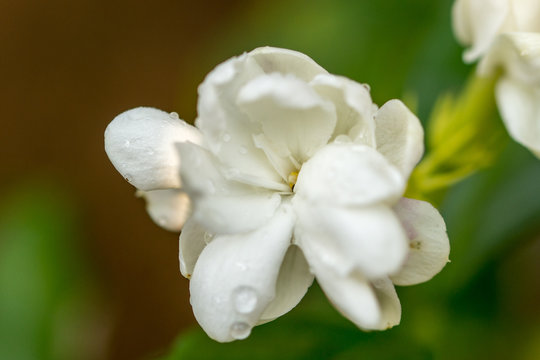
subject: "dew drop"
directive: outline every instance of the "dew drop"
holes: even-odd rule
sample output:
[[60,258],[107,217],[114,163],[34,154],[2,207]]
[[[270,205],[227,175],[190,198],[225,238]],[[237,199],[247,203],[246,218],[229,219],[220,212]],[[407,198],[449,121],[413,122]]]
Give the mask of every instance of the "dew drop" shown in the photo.
[[229,142],[231,140],[231,136],[227,133],[226,133],[222,135],[222,140],[225,142]]
[[131,183],[133,179],[131,174],[126,173],[124,176],[125,180],[130,183]]
[[247,154],[248,151],[247,151],[246,147],[242,146],[239,148],[239,153],[242,154]]
[[366,84],[361,84],[369,93],[371,89],[370,86],[371,85]]
[[234,290],[233,298],[234,306],[238,313],[247,314],[251,313],[256,307],[258,300],[256,291],[250,287],[246,286],[242,286]]
[[159,217],[157,220],[158,225],[159,225],[163,227],[167,225],[168,221],[166,217],[162,216],[163,217]]
[[206,232],[205,231],[203,238],[206,244],[207,244],[213,239],[214,235],[210,233]]
[[124,142],[124,146],[125,148],[129,148],[130,146],[130,142],[129,140],[125,140]]
[[178,120],[179,118],[179,117],[178,113],[175,112],[171,112],[169,115],[171,119]]
[[230,330],[230,335],[235,339],[239,340],[247,338],[250,334],[251,330],[250,326],[246,323],[242,322],[236,322],[231,325]]

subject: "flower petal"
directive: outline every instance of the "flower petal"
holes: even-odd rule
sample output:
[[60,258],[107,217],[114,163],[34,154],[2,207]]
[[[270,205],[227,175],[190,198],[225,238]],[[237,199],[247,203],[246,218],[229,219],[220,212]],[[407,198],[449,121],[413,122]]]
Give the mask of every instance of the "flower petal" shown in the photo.
[[405,185],[403,177],[396,167],[389,163],[387,159],[371,147],[350,143],[331,143],[320,150],[302,166],[294,191],[301,197],[311,202],[325,204],[358,205],[368,205],[381,202],[392,203],[398,200],[404,191]]
[[239,106],[248,116],[252,122],[261,124],[263,134],[281,151],[280,156],[285,157],[292,156],[298,163],[302,163],[309,158],[321,147],[328,142],[336,123],[335,107],[331,102],[323,100],[307,83],[293,76],[286,76],[276,73],[260,76],[247,83],[239,92],[237,101]]
[[300,248],[293,245],[288,249],[282,264],[280,270],[276,285],[276,290],[275,299],[270,303],[261,316],[260,322],[265,322],[270,321],[288,312],[298,304],[312,284],[314,277],[309,270],[309,266]]
[[337,113],[337,122],[331,138],[334,138],[340,135],[351,135],[354,128],[354,140],[369,146],[375,147],[375,142],[374,131],[375,127],[373,117],[376,107],[372,102],[368,87],[346,78],[330,74],[322,74],[315,77],[310,84],[321,96],[332,101],[335,105]]
[[226,342],[247,337],[252,329],[259,321],[265,309],[275,297],[276,287],[280,267],[290,244],[295,217],[289,206],[282,206],[268,223],[253,232],[235,235],[216,236],[205,248],[197,261],[190,284],[191,302],[196,319],[211,338],[221,342]]
[[530,87],[523,83],[512,80],[508,78],[499,79],[496,89],[496,97],[502,118],[511,136],[517,141],[529,149],[538,157],[540,152],[540,86],[536,89]]
[[501,35],[486,57],[480,65],[479,70],[480,74],[489,74],[502,65],[505,72],[496,85],[496,100],[503,120],[509,132],[514,139],[530,149],[536,155],[540,150],[540,33],[510,33]]
[[216,159],[210,152],[195,144],[184,143],[177,145],[183,160],[181,172],[184,189],[191,198],[193,205],[193,218],[209,231],[213,233],[238,233],[252,230],[266,223],[273,215],[281,201],[280,195],[276,192],[254,187],[234,181],[228,180],[224,174],[225,170],[220,166]]
[[501,31],[510,13],[509,0],[486,0],[482,1],[470,0],[456,0],[453,6],[453,14],[452,18],[454,31],[459,41],[464,45],[471,47],[465,51],[463,57],[465,62],[469,63],[475,61],[486,52],[499,32]]
[[198,130],[182,120],[174,113],[169,114],[158,109],[143,107],[139,107],[125,112],[117,116],[108,126],[105,132],[105,149],[112,163],[124,178],[140,190],[150,190],[170,188],[179,188],[181,184],[179,175],[180,159],[173,144],[188,141],[196,143],[201,143],[201,136]]
[[185,222],[189,216],[190,212],[190,203],[189,198],[186,193],[178,189],[162,189],[164,190],[138,191],[136,195],[143,197],[146,201],[146,209],[153,221],[164,229],[171,231],[180,231]]
[[305,81],[309,81],[319,74],[327,73],[327,71],[320,66],[308,56],[302,53],[296,51],[285,49],[270,47],[262,47],[252,50],[248,55],[256,61],[266,74],[277,72],[284,75],[291,74]]
[[282,186],[286,186],[267,159],[263,151],[255,146],[252,136],[262,132],[260,124],[251,122],[246,115],[236,106],[236,100],[239,89],[250,80],[264,73],[255,60],[246,54],[230,59],[216,67],[206,78],[199,88],[198,117],[196,124],[207,140],[209,149],[227,167],[236,169],[235,173],[230,175],[240,181],[247,179],[252,184],[277,190],[283,190]]
[[445,222],[437,210],[428,202],[405,198],[403,198],[395,205],[394,210],[406,230],[409,241],[409,255],[402,269],[396,274],[390,277],[396,285],[413,285],[427,281],[440,272],[449,260],[448,259],[450,248]]
[[398,219],[390,208],[380,205],[376,206],[356,208],[346,207],[335,207],[322,204],[315,205],[295,198],[293,204],[298,215],[298,221],[295,233],[295,239],[303,250],[307,247],[322,257],[325,262],[337,272],[345,274],[358,270],[369,279],[379,278],[399,271],[406,258],[408,250],[408,242],[404,231]]
[[184,228],[183,228],[179,238],[179,258],[181,275],[189,279],[194,270],[195,265],[201,253],[206,246],[208,242],[212,239],[213,235],[209,233],[192,218],[190,218],[185,224]]
[[392,282],[388,277],[383,278],[372,281],[372,285],[374,289],[378,302],[381,314],[381,317],[377,328],[374,329],[383,330],[388,329],[400,323],[401,317],[401,305],[394,286]]
[[411,172],[422,156],[424,149],[423,139],[424,135],[423,129],[419,120],[400,100],[390,100],[381,107],[375,115],[377,150],[387,158],[392,163],[400,169],[405,178],[408,178]]
[[301,245],[310,266],[316,277],[317,281],[328,298],[340,313],[358,326],[363,329],[372,329],[377,328],[380,322],[381,316],[380,310],[376,296],[369,282],[358,272],[354,272],[345,274],[335,271],[335,268],[324,260],[324,255],[307,243]]

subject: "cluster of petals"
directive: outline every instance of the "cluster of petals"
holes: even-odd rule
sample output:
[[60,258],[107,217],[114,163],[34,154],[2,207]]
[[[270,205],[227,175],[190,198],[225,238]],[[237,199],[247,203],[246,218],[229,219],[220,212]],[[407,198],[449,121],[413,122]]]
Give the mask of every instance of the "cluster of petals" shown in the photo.
[[199,87],[198,116],[195,127],[179,119],[177,114],[150,108],[137,108],[122,113],[111,122],[105,133],[106,151],[117,170],[145,197],[150,215],[160,225],[170,230],[180,230],[180,271],[190,282],[191,302],[195,317],[211,338],[223,342],[247,337],[254,326],[270,321],[286,313],[298,304],[315,278],[329,299],[342,314],[364,330],[385,329],[400,323],[401,306],[393,285],[411,285],[430,280],[448,261],[449,245],[444,222],[437,210],[427,202],[402,197],[409,175],[423,153],[423,130],[417,118],[399,100],[390,100],[380,108],[373,104],[368,87],[343,77],[330,74],[306,55],[290,50],[264,47],[228,60],[215,68]]
[[490,76],[502,70],[502,74],[496,85],[496,99],[501,116],[510,134],[515,140],[531,150],[536,156],[540,157],[540,1],[536,0],[455,0],[453,11],[453,23],[456,36],[462,44],[469,47],[464,54],[464,61],[469,62],[481,59],[478,69],[480,75]]

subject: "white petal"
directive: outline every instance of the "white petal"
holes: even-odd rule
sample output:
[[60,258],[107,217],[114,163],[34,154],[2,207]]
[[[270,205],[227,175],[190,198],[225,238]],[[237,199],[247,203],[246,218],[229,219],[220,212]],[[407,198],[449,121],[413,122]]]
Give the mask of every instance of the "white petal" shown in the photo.
[[248,55],[254,59],[261,67],[265,73],[269,74],[270,73],[278,72],[284,75],[291,74],[305,81],[309,81],[314,78],[317,74],[327,73],[325,69],[324,69],[316,63],[308,56],[299,52],[286,49],[267,47],[262,47],[251,51]]
[[288,312],[298,304],[305,294],[313,282],[314,277],[309,270],[309,266],[303,254],[301,249],[293,245],[289,247],[282,264],[277,281],[275,299],[270,303],[261,316],[260,322],[266,322],[274,319]]
[[510,30],[524,32],[540,32],[540,2],[537,0],[520,0],[518,1],[511,1],[511,6],[515,20],[515,29],[507,29]]
[[303,165],[294,190],[299,196],[314,203],[356,205],[366,205],[383,202],[393,203],[399,199],[404,191],[405,185],[403,177],[396,167],[389,163],[387,159],[371,147],[349,143],[333,143],[324,147]]
[[540,33],[534,33],[521,32],[517,33],[508,33],[500,35],[488,53],[479,66],[478,72],[482,75],[490,74],[496,71],[498,67],[502,67],[507,77],[532,85],[540,86]]
[[452,16],[454,31],[458,39],[463,45],[472,46],[464,52],[464,62],[473,62],[486,52],[499,32],[504,29],[502,28],[508,20],[510,9],[508,0],[486,0],[482,1],[472,0],[458,0],[454,3]]
[[207,243],[212,239],[213,235],[209,233],[194,219],[190,218],[185,224],[184,228],[183,228],[179,238],[179,258],[181,275],[189,279],[194,270],[195,265],[201,253],[206,246]]
[[238,97],[238,105],[249,117],[252,122],[261,124],[263,133],[277,148],[282,149],[281,156],[286,157],[290,155],[298,162],[302,163],[310,157],[321,147],[328,142],[336,123],[335,107],[331,102],[323,100],[307,83],[293,76],[286,76],[276,73],[260,76],[247,83],[240,91]]
[[183,189],[188,193],[192,201],[193,209],[193,218],[212,233],[238,233],[252,230],[267,222],[273,215],[282,200],[278,193],[247,185],[234,181],[228,180],[223,173],[224,171],[215,158],[210,152],[194,144],[184,143],[177,145],[183,160],[181,174],[184,185]]
[[520,82],[513,81],[507,78],[502,78],[498,83],[496,89],[496,97],[502,118],[511,136],[518,142],[530,149],[537,157],[540,150],[540,86],[536,89],[532,88]]
[[260,124],[251,122],[243,112],[236,106],[236,100],[239,89],[250,80],[264,73],[256,61],[246,54],[230,59],[216,67],[206,78],[199,88],[198,117],[196,124],[207,140],[209,149],[214,153],[226,167],[237,169],[235,175],[237,180],[249,179],[250,183],[259,181],[261,186],[278,190],[285,185],[270,163],[261,149],[257,148],[253,142],[253,135],[262,132]]
[[411,199],[402,198],[394,208],[395,211],[407,233],[410,248],[408,257],[402,269],[396,274],[390,277],[396,285],[413,285],[427,281],[437,274],[447,264],[450,248],[449,241],[444,220],[437,210],[428,202]]
[[196,143],[201,143],[201,135],[197,129],[177,117],[176,113],[169,114],[158,109],[141,107],[129,110],[117,116],[108,126],[105,132],[105,149],[111,161],[115,167],[125,179],[139,189],[144,190],[151,190],[169,188],[179,188],[181,184],[179,175],[180,160],[173,144],[188,141]]
[[374,131],[375,127],[373,117],[374,104],[372,102],[368,87],[346,78],[329,74],[321,74],[314,78],[310,84],[323,97],[330,100],[335,104],[337,113],[337,122],[332,137],[333,138],[339,135],[350,135],[353,128],[355,129],[355,137],[363,144],[375,147],[375,142]]
[[139,191],[138,190],[137,195],[143,197],[146,201],[146,209],[153,221],[164,229],[171,231],[180,231],[190,214],[190,203],[189,198],[186,193],[178,189],[163,189],[165,190]]
[[313,248],[301,245],[302,248],[319,284],[326,295],[340,313],[358,326],[363,329],[376,329],[380,323],[381,317],[380,309],[376,295],[368,280],[365,279],[360,273],[356,272],[345,274],[338,272],[329,264],[325,262],[318,251],[313,251]]
[[377,328],[374,329],[383,330],[388,329],[400,323],[401,317],[401,305],[392,281],[388,278],[383,278],[372,281],[372,285],[376,295],[380,309],[381,315],[380,321]]
[[390,100],[381,107],[375,115],[376,136],[377,150],[387,158],[392,163],[398,167],[407,179],[415,166],[421,158],[424,150],[423,140],[424,134],[422,126],[417,117],[399,100]]
[[344,207],[339,208],[322,204],[314,205],[300,199],[294,198],[293,203],[298,216],[298,222],[295,232],[295,238],[302,249],[309,248],[313,252],[317,252],[322,259],[337,272],[346,274],[356,269],[370,279],[382,277],[399,271],[406,258],[408,250],[408,242],[404,231],[398,219],[390,208],[381,205],[361,208]]
[[294,215],[290,207],[282,206],[269,222],[253,232],[237,235],[216,236],[204,249],[198,260],[190,283],[191,301],[196,319],[211,338],[221,342],[225,342],[248,337],[252,327],[256,325],[265,309],[275,297],[276,285],[281,264],[290,244],[294,222]]

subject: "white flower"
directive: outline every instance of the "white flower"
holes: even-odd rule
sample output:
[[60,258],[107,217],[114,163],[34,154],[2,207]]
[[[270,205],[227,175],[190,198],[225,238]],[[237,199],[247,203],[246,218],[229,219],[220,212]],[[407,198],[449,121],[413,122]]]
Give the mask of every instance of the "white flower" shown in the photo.
[[[398,100],[391,100],[379,109],[372,102],[367,87],[342,77],[331,75],[307,56],[294,51],[265,47],[226,61],[209,74],[199,89],[198,118],[194,128],[156,109],[138,108],[119,115],[106,131],[106,150],[117,169],[137,187],[148,192],[150,211],[159,206],[165,219],[173,219],[178,208],[178,218],[184,218],[185,212],[176,197],[186,191],[194,208],[180,235],[180,265],[182,274],[190,279],[191,303],[196,318],[210,337],[223,342],[247,337],[253,326],[270,321],[288,312],[300,301],[315,277],[330,300],[341,313],[363,329],[384,329],[400,323],[401,307],[393,285],[410,285],[428,280],[442,269],[448,260],[449,245],[444,222],[438,212],[426,202],[402,198],[407,178],[423,153],[423,131],[417,118]],[[180,157],[172,156],[176,145]],[[158,190],[163,196],[152,197]],[[179,170],[182,182],[175,175]]]
[[486,53],[498,35],[507,32],[540,32],[540,1],[536,0],[456,0],[453,7],[453,23],[454,31],[459,41],[466,46],[471,46],[464,52],[464,58],[465,62],[472,62],[478,59]]
[[538,157],[540,157],[540,33],[529,33],[522,32],[501,34],[497,39],[487,55],[483,59],[479,66],[479,74],[491,74],[499,68],[504,69],[501,78],[497,81],[495,94],[501,116],[511,136],[518,142],[525,146]]

